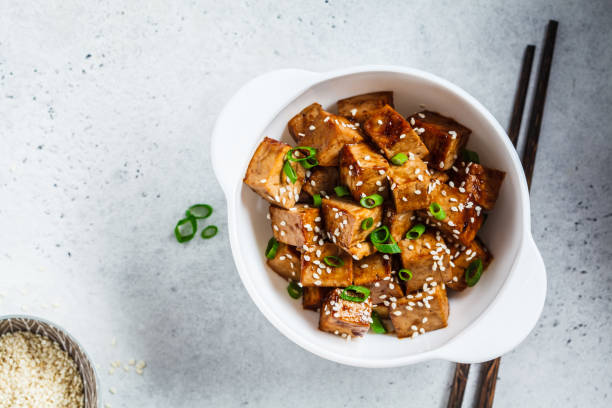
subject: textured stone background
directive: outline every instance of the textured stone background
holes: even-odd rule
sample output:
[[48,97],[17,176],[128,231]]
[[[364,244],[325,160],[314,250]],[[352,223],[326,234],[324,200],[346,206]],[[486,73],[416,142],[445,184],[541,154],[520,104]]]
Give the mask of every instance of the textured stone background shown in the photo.
[[[548,18],[559,19],[560,26],[532,192],[533,232],[548,267],[549,293],[541,321],[525,342],[502,359],[495,406],[610,406],[612,366],[611,292],[612,216],[610,169],[611,147],[612,2],[608,1],[429,1],[341,2],[332,0],[295,2],[218,1],[40,2],[2,1],[0,7],[0,314],[29,313],[53,319],[80,339],[99,367],[103,401],[114,407],[270,406],[445,406],[453,365],[442,360],[398,369],[370,370],[349,368],[322,360],[294,345],[271,326],[251,302],[238,279],[228,246],[223,196],[210,168],[209,135],[216,116],[229,97],[247,80],[266,71],[286,67],[327,70],[350,65],[379,63],[411,66],[431,71],[460,85],[481,101],[503,124],[507,125],[523,49],[530,42],[540,47]],[[187,204],[205,201],[215,206],[214,222],[220,226],[220,235],[209,242],[198,240],[183,246],[174,241],[171,230]],[[112,360],[145,359],[148,364],[143,377],[123,370],[108,374]],[[472,398],[477,377],[472,375],[466,398]]]

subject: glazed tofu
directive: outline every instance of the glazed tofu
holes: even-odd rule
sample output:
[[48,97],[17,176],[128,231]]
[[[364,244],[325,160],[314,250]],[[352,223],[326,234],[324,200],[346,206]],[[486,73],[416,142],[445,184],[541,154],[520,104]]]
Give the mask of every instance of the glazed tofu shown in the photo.
[[393,100],[393,92],[386,91],[358,95],[343,99],[338,101],[338,111],[340,115],[360,123],[363,123],[367,118],[370,113],[387,105],[394,107]]
[[284,208],[292,208],[299,199],[305,176],[305,170],[298,162],[290,162],[290,164],[296,172],[297,178],[296,182],[292,183],[283,171],[286,153],[292,148],[289,145],[266,137],[258,146],[248,166],[246,174],[243,180],[252,190],[271,203]]
[[346,250],[352,256],[354,260],[360,260],[363,258],[373,254],[377,252],[376,248],[374,246],[371,242],[367,241],[362,241],[364,242],[359,242],[353,245]]
[[380,304],[392,308],[392,310],[396,307],[395,302],[404,295],[401,285],[395,276],[392,270],[392,274],[390,277],[386,277],[379,281],[375,282],[371,286],[371,298],[373,304]]
[[426,157],[428,153],[427,148],[416,133],[405,119],[388,104],[384,107],[371,113],[367,120],[363,123],[363,128],[366,133],[379,148],[382,149],[386,157],[390,159],[398,153],[413,153],[416,157],[421,158]]
[[363,143],[345,145],[341,150],[340,155],[339,169],[340,175],[340,182],[348,187],[354,199],[358,201],[363,197],[371,195],[375,193],[387,198],[388,192],[387,172],[389,171],[389,164],[385,158],[371,149],[367,144]]
[[430,232],[425,232],[419,238],[411,240],[405,239],[399,242],[401,253],[402,267],[412,272],[412,278],[408,280],[404,281],[405,285],[406,293],[412,292],[426,288],[436,282],[445,282],[452,279],[451,270],[449,266],[450,255],[450,251],[441,237]]
[[[322,211],[327,233],[329,239],[342,248],[349,251],[352,246],[365,241],[371,231],[372,231],[381,223],[382,215],[382,207],[380,206],[369,209],[365,208],[354,202],[343,198],[322,199]],[[366,230],[361,229],[361,225],[364,220],[371,217],[373,220],[373,226]]]
[[392,196],[397,213],[404,213],[419,209],[427,208],[430,203],[430,185],[431,177],[426,164],[421,159],[411,156],[402,166],[391,166],[390,171],[390,179]]
[[389,259],[389,255],[379,254],[381,253],[375,253],[354,263],[353,280],[353,284],[361,286],[370,287],[376,282],[382,281],[385,277],[391,277],[391,263]]
[[[321,245],[312,245],[302,252],[301,257],[301,282],[303,286],[338,287],[345,287],[351,285],[353,280],[353,260],[351,256],[334,244],[328,243]],[[338,257],[343,261],[343,265],[336,267],[330,266],[325,263],[325,257],[334,256]]]
[[443,283],[432,288],[425,292],[420,292],[413,295],[411,294],[397,301],[397,308],[389,313],[398,338],[415,337],[424,333],[443,328],[447,326],[449,311],[448,299]]
[[321,166],[338,166],[338,156],[341,149],[345,144],[356,143],[363,141],[363,137],[354,124],[344,117],[332,114],[323,110],[320,104],[314,103],[307,107],[289,121],[288,126],[289,132],[299,145],[312,147],[317,149],[317,156],[318,161]]
[[490,252],[482,242],[477,238],[467,246],[459,245],[455,247],[451,247],[451,254],[452,258],[450,262],[451,275],[450,279],[446,282],[446,286],[454,290],[461,291],[467,288],[467,285],[465,281],[465,272],[468,266],[477,259],[481,260],[483,264],[483,273],[492,261],[493,257]]
[[502,184],[505,177],[505,172],[499,170],[488,168],[476,163],[468,162],[470,163],[461,162],[452,167],[451,178],[456,186],[464,188],[466,192],[474,197],[474,201],[487,210],[492,210],[496,202]]
[[395,209],[388,205],[384,210],[383,224],[389,228],[391,235],[396,242],[403,240],[407,232],[411,227],[414,216],[412,211],[402,212],[404,213],[398,213]]
[[310,245],[319,241],[322,237],[322,227],[319,209],[305,204],[297,204],[294,208],[286,209],[274,206],[270,206],[269,213],[274,236],[278,241],[283,243],[301,248],[305,245]]
[[345,337],[362,337],[368,332],[371,321],[372,304],[369,298],[362,302],[356,302],[345,300],[340,296],[343,289],[337,288],[329,293],[321,308],[319,326],[320,330]]
[[319,309],[328,293],[332,290],[332,288],[320,287],[313,286],[313,287],[307,286],[303,287],[302,306],[304,309],[313,310],[315,311]]
[[338,169],[335,167],[318,167],[313,170],[303,186],[303,191],[305,191],[312,196],[319,193],[322,197],[333,193],[335,187],[339,185],[339,178]]
[[270,268],[280,276],[287,280],[300,281],[300,272],[301,268],[300,253],[293,247],[280,242],[275,257],[272,259],[267,259],[267,263]]
[[452,119],[430,111],[422,111],[411,116],[410,122],[419,135],[429,151],[429,163],[430,167],[440,170],[449,170],[457,158],[460,150],[467,143],[471,130]]

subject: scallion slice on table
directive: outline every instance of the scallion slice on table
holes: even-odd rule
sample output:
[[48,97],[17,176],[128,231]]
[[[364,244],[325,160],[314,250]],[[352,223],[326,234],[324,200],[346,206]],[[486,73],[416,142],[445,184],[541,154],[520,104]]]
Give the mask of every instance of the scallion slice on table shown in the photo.
[[365,231],[366,230],[370,229],[373,226],[374,222],[373,218],[372,217],[368,217],[361,222],[361,229]]
[[273,236],[269,241],[266,248],[265,253],[266,258],[270,259],[274,259],[276,255],[279,245],[279,243]]
[[397,165],[399,166],[403,164],[408,160],[408,156],[406,154],[402,153],[398,153],[391,158],[391,162],[395,165]]
[[313,203],[314,207],[321,207],[322,203],[322,199],[320,194],[317,194],[313,195]]
[[385,334],[386,330],[380,318],[380,317],[376,311],[372,311],[371,315],[372,321],[370,325],[370,327],[374,333],[381,334]]
[[338,256],[332,255],[328,256],[325,256],[324,259],[325,264],[332,267],[340,267],[344,266],[344,260]]
[[207,204],[197,204],[188,208],[186,212],[187,217],[191,216],[197,219],[204,219],[209,217],[213,212],[213,210],[211,206]]
[[291,281],[287,287],[288,294],[294,299],[297,299],[301,297],[303,293],[303,288],[299,286],[297,282],[293,281]]
[[218,227],[214,225],[210,225],[208,226],[202,230],[201,234],[201,238],[205,239],[209,239],[215,236],[218,232]]
[[188,216],[180,220],[179,220],[175,227],[174,231],[176,239],[179,243],[183,243],[188,241],[192,239],[195,235],[197,231],[197,224],[196,219],[192,216]]
[[350,192],[346,186],[337,186],[335,187],[334,188],[335,194],[339,197],[341,197],[346,196],[350,194]]
[[410,240],[418,239],[424,232],[426,227],[422,224],[417,224],[409,230],[406,234],[406,238]]
[[291,182],[291,183],[295,183],[297,180],[297,175],[294,168],[291,165],[290,161],[285,161],[285,163],[283,167],[283,171],[287,177],[288,177]]
[[465,281],[467,286],[471,287],[477,284],[482,274],[483,270],[483,264],[481,259],[476,259],[469,264],[465,271]]
[[372,195],[364,197],[361,198],[360,202],[361,206],[362,206],[369,209],[376,207],[382,204],[383,202],[383,198],[381,195],[377,194],[372,194]]
[[[340,295],[341,298],[345,300],[354,302],[361,303],[368,299],[370,295],[370,290],[367,288],[362,286],[350,285],[344,289]],[[362,296],[354,296],[348,293],[350,291],[354,292]]]
[[463,152],[463,159],[467,162],[471,162],[475,163],[480,164],[480,160],[478,155],[477,152],[466,149],[464,149]]
[[399,279],[404,280],[402,281],[407,281],[412,279],[413,275],[411,271],[407,269],[401,269],[398,271],[398,275]]
[[429,209],[430,213],[438,220],[443,220],[447,217],[445,212],[438,203],[435,202],[430,204]]

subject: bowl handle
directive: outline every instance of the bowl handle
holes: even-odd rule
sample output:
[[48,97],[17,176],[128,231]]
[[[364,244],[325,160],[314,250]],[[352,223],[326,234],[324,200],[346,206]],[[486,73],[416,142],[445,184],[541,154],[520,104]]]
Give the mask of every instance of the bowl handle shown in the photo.
[[253,79],[238,90],[225,106],[216,120],[211,139],[211,155],[214,173],[227,197],[233,184],[243,176],[245,169],[235,163],[248,163],[254,148],[254,141],[272,120],[277,113],[286,103],[313,83],[320,74],[313,72],[295,69],[284,69],[267,73]]
[[546,274],[544,262],[530,233],[527,235],[516,268],[516,272],[511,275],[508,282],[504,285],[490,309],[463,333],[441,348],[437,354],[441,358],[455,362],[472,363],[487,361],[500,356],[510,351],[523,341],[534,327],[543,309],[546,292]]

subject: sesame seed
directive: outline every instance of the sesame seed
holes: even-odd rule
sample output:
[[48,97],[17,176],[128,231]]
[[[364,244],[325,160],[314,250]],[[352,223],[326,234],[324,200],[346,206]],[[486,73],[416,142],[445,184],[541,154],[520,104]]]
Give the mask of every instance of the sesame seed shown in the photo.
[[310,131],[313,131],[317,128],[313,125],[310,125],[309,128]]

